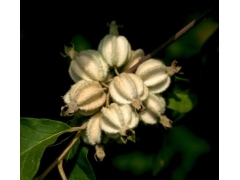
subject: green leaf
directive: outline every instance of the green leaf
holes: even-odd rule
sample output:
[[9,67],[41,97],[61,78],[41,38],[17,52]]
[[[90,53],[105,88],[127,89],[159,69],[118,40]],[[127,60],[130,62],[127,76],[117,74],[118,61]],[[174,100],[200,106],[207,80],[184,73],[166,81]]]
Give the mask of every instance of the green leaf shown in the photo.
[[171,92],[167,94],[168,103],[167,108],[171,109],[180,113],[186,113],[190,111],[194,108],[197,103],[197,97],[195,93],[191,92],[175,92],[173,93]]
[[[66,157],[65,160],[67,161],[65,165],[64,165],[66,168],[71,167],[70,170],[70,174],[68,178],[68,180],[79,180],[77,179],[86,180],[95,180],[96,178],[93,171],[92,167],[87,158],[88,149],[85,147],[81,147],[80,144],[80,140],[78,140],[78,141],[69,152]],[[68,170],[67,168],[66,170]]]
[[194,92],[190,90],[190,87],[189,80],[185,78],[174,76],[174,81],[173,79],[174,85],[172,92],[168,92],[166,95],[167,104],[167,108],[174,110],[173,116],[178,119],[181,119],[185,114],[186,113],[192,110],[196,105],[198,100],[197,96]]
[[166,57],[169,59],[174,59],[180,57],[186,57],[184,58],[190,57],[195,54],[200,52],[201,49],[204,44],[214,33],[218,28],[220,26],[216,22],[206,19],[206,20],[202,22],[196,26],[179,39],[166,48]]
[[64,133],[69,131],[70,127],[70,126],[61,122],[47,119],[24,118],[20,118],[20,179],[23,180],[28,180],[33,179],[33,178],[37,171],[38,170],[41,158],[44,152],[47,147],[55,142],[58,137],[59,136]]

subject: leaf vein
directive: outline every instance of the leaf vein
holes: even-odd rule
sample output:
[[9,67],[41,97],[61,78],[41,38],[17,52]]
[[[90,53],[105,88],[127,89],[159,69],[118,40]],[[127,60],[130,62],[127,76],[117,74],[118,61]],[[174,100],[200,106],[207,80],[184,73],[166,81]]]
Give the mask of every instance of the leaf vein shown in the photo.
[[28,151],[32,149],[43,142],[48,140],[49,139],[50,139],[55,136],[62,134],[65,132],[68,132],[69,129],[62,131],[58,133],[54,134],[53,135],[48,137],[43,140],[39,141],[40,142],[36,144],[28,149],[21,153],[21,156],[27,152]]

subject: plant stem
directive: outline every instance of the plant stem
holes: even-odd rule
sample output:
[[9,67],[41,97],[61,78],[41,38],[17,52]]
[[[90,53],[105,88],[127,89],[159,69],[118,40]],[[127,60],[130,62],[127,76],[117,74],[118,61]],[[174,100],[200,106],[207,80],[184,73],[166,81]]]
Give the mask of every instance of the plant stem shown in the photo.
[[101,85],[107,88],[109,88],[109,87],[106,83],[102,82],[101,81]]
[[109,105],[110,93],[108,91],[106,98],[106,104],[105,104],[108,109]]
[[62,180],[67,180],[67,178],[63,169],[63,160],[61,160],[58,165],[58,169],[61,176]]
[[65,149],[54,161],[41,175],[34,179],[35,180],[42,180],[55,166],[59,164],[59,163],[64,157],[71,149],[73,146],[77,141],[79,139],[83,132],[82,130],[86,129],[87,125],[87,122],[86,122],[79,127],[80,129],[77,133],[73,139],[68,145]]
[[215,8],[216,4],[208,10],[199,17],[200,18],[195,19],[188,24],[180,30],[174,35],[167,40],[167,41],[150,53],[145,56],[144,56],[140,59],[138,63],[137,63],[133,66],[124,72],[130,73],[134,73],[140,64],[148,60],[157,54],[169,45],[171,44],[182,36],[191,29],[202,21],[211,11]]
[[117,67],[114,67],[114,72],[115,70],[116,75],[119,75],[119,71],[118,73]]

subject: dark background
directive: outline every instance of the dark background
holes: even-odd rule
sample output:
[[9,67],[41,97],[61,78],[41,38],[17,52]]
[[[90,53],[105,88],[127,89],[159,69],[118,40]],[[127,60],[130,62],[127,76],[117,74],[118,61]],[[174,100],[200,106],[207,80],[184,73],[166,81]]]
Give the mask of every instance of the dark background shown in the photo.
[[[101,38],[108,33],[108,27],[105,25],[115,19],[118,24],[122,24],[125,26],[119,30],[121,34],[127,37],[133,49],[142,48],[147,54],[160,45],[191,20],[191,16],[195,13],[202,13],[212,6],[216,1],[199,0],[190,2],[173,0],[152,2],[148,1],[124,3],[120,1],[114,1],[107,3],[88,1],[67,1],[54,3],[47,1],[21,1],[20,18],[20,31],[21,35],[20,46],[21,76],[21,94],[20,113],[21,117],[45,118],[66,121],[66,119],[60,117],[60,108],[63,104],[62,97],[73,83],[68,74],[68,61],[59,54],[64,51],[64,45],[68,45],[74,35],[79,34],[85,37],[94,49],[96,49]],[[208,178],[214,179],[218,179],[218,57],[215,53],[212,57],[213,61],[209,62],[200,81],[202,89],[197,92],[201,100],[195,110],[179,124],[187,127],[198,136],[207,140],[211,146],[212,150],[198,161],[188,176],[188,179]],[[97,178],[108,177],[110,164],[106,161],[100,165],[93,163],[93,167],[96,173]],[[218,23],[218,6],[210,15]],[[200,118],[196,121],[190,121],[191,118]],[[130,174],[126,174],[127,177],[132,178]],[[165,179],[170,178],[166,174]]]

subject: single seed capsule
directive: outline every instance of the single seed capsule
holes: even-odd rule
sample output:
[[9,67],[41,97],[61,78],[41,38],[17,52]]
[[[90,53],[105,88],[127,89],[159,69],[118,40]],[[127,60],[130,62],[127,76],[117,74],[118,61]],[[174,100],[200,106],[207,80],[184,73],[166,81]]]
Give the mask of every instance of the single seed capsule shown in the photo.
[[87,143],[92,145],[99,144],[101,141],[101,134],[100,121],[102,114],[101,112],[98,112],[89,119],[87,127],[85,132],[82,137],[83,137],[83,140]]
[[112,81],[109,86],[109,91],[111,96],[114,101],[120,104],[132,104],[134,108],[138,111],[143,111],[144,109],[143,104],[142,106],[142,101],[146,99],[148,95],[148,89],[144,84],[140,77],[134,74],[130,73],[121,73],[120,75],[115,77]]
[[115,103],[113,103],[107,108],[103,107],[101,111],[102,113],[102,117],[100,123],[100,125],[101,129],[111,136],[112,134],[112,137],[118,135],[117,137],[121,136],[122,141],[126,144],[127,139],[132,139],[130,140],[135,141],[135,133],[132,129],[136,127],[137,126],[139,121],[139,117],[131,106],[126,104],[124,105],[119,105]]
[[81,79],[87,80],[104,81],[106,78],[108,74],[108,70],[109,68],[107,64],[103,58],[100,52],[93,50],[86,50],[82,51],[76,56],[72,60],[69,69],[69,74],[73,81],[76,82],[80,80]]
[[166,105],[165,101],[161,95],[157,95],[152,93],[149,93],[148,97],[144,102],[143,100],[143,104],[145,107],[145,111],[140,114],[140,118],[144,123],[149,124],[154,124],[158,122],[161,123],[166,129],[166,127],[171,128],[171,122],[164,114]]
[[67,104],[62,109],[61,115],[65,116],[69,116],[73,115],[76,111],[83,115],[87,116],[92,115],[100,110],[106,100],[106,94],[100,83],[99,83],[95,81],[90,81],[83,80],[79,81],[71,87],[71,89],[67,92],[63,98],[65,103]]
[[136,73],[144,82],[144,84],[148,87],[150,92],[155,93],[160,93],[166,90],[170,84],[170,80],[171,80],[167,72],[167,68],[163,62],[159,60],[151,59],[147,61],[146,61],[140,65],[139,66],[136,71]]
[[100,51],[107,63],[110,67],[118,68],[124,65],[127,61],[130,56],[131,51],[131,47],[128,41],[124,36],[106,35],[101,41],[99,45],[98,50]]

